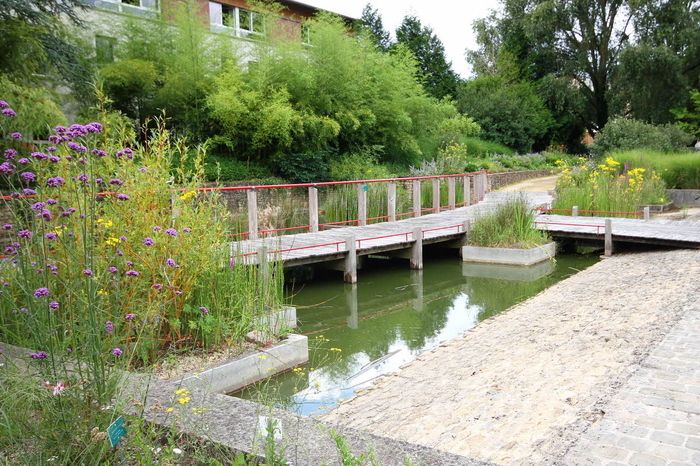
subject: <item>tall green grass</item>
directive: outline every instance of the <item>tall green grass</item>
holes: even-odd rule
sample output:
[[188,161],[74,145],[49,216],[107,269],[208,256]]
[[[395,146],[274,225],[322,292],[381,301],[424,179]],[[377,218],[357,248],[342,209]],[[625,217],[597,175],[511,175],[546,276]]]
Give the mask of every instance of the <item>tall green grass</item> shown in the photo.
[[623,162],[628,162],[633,167],[640,167],[655,170],[662,178],[668,188],[683,189],[700,189],[700,154],[691,152],[664,152],[640,149],[618,152],[611,154],[615,159]]
[[477,219],[472,226],[469,236],[469,241],[472,245],[487,247],[530,248],[547,243],[548,239],[545,233],[534,228],[534,213],[524,198],[515,198],[499,206],[496,210]]

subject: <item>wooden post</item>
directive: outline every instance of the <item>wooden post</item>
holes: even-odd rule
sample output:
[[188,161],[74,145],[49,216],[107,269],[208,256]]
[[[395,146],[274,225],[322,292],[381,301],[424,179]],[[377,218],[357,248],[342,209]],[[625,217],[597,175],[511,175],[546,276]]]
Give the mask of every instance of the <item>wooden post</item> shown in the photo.
[[359,225],[363,226],[367,225],[367,202],[368,184],[361,184],[357,186],[358,196],[358,213]]
[[480,174],[476,174],[474,178],[474,189],[475,199],[476,203],[480,202],[481,198],[481,179]]
[[649,206],[645,206],[643,209],[643,216],[644,220],[650,220],[650,208]]
[[260,276],[261,289],[265,290],[268,289],[269,283],[269,263],[267,253],[267,247],[263,244],[257,249],[258,267],[259,272]]
[[413,180],[412,186],[413,208],[413,214],[415,218],[421,216],[421,184],[420,180]]
[[248,189],[247,192],[248,225],[248,240],[254,240],[258,239],[258,220],[257,197],[257,192],[253,189]]
[[308,192],[309,223],[311,232],[319,232],[319,222],[318,199],[318,189],[314,187],[309,187]]
[[418,227],[413,230],[413,235],[414,241],[411,250],[410,264],[410,268],[418,270],[423,269],[423,254],[422,247],[423,233],[421,227]]
[[471,177],[469,176],[464,176],[463,179],[463,190],[464,202],[464,206],[467,206],[471,205],[471,185],[470,187],[471,181]]
[[352,284],[344,288],[346,301],[346,306],[349,311],[349,315],[347,318],[347,324],[349,328],[353,329],[357,329],[359,324],[358,308],[357,291],[357,284]]
[[480,194],[479,199],[480,201],[484,199],[486,191],[487,177],[485,173],[483,173],[479,175],[480,181]]
[[572,206],[572,217],[577,217],[579,213],[579,209],[578,206]]
[[448,193],[448,206],[449,210],[454,210],[456,206],[455,178],[451,177],[447,179]]
[[433,213],[439,213],[441,205],[440,194],[440,179],[435,177],[432,181],[432,195]]
[[396,221],[396,201],[397,187],[396,183],[391,182],[387,184],[387,211],[388,221],[392,222]]
[[613,252],[612,229],[612,223],[611,219],[605,219],[605,241],[604,254],[606,258],[612,256]]
[[354,237],[349,237],[351,238],[346,239],[346,253],[344,265],[344,282],[352,284],[357,282],[357,262],[356,245],[356,241]]

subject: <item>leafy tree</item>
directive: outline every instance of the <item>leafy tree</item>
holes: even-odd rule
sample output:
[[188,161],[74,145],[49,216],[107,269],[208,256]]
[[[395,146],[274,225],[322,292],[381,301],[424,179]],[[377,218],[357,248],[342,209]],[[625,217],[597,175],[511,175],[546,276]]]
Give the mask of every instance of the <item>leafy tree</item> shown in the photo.
[[448,96],[455,96],[458,82],[458,77],[451,68],[451,63],[447,61],[443,44],[430,27],[424,26],[416,16],[406,16],[396,31],[397,43],[403,45],[412,52],[418,63],[426,90],[435,97],[440,98]]
[[468,81],[461,87],[457,101],[460,111],[471,115],[483,130],[482,135],[487,139],[494,140],[523,152],[529,152],[536,143],[540,142],[550,129],[553,123],[551,115],[531,84],[526,82],[517,82],[509,83],[504,78],[497,76],[487,76]]
[[23,134],[26,139],[36,139],[48,137],[51,128],[56,125],[66,123],[66,118],[57,103],[54,95],[44,87],[19,84],[0,74],[0,89],[2,89],[2,99],[7,101],[18,114],[12,121],[12,127]]
[[671,108],[683,106],[687,100],[687,84],[683,71],[682,59],[666,46],[652,46],[643,44],[625,48],[620,55],[620,62],[613,81],[611,104],[616,113],[656,124],[667,123],[674,119]]
[[686,132],[695,136],[695,138],[700,138],[700,92],[698,89],[690,90],[690,100],[691,104],[686,108],[673,109],[672,111],[679,122],[678,125]]
[[138,59],[130,59],[108,64],[100,70],[100,76],[103,81],[103,89],[110,98],[115,109],[134,119],[140,126],[148,116],[154,114],[153,103],[153,95],[156,89],[156,80],[158,75],[155,66],[150,62]]
[[596,137],[591,151],[597,155],[602,155],[612,151],[644,148],[666,152],[683,150],[692,143],[693,137],[674,124],[654,125],[637,120],[622,118],[616,118],[611,120],[601,132]]
[[381,16],[377,9],[373,8],[369,3],[364,8],[359,23],[360,31],[365,31],[369,37],[379,50],[386,52],[391,48],[392,44],[390,33],[384,28]]

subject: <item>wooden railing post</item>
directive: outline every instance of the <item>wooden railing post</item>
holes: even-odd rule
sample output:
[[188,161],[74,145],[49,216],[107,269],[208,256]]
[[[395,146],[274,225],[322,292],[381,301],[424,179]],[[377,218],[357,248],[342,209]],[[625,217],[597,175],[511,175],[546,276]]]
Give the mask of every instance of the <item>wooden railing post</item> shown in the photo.
[[410,269],[423,269],[423,250],[422,252],[423,233],[421,227],[418,227],[413,230],[413,236],[414,240],[413,244],[411,248],[410,265]]
[[357,264],[356,241],[354,237],[346,238],[346,253],[344,263],[344,282],[352,284],[357,282]]
[[454,210],[456,206],[455,178],[451,177],[447,179],[448,193],[448,206],[449,210]]
[[605,239],[604,256],[608,257],[612,256],[613,252],[612,229],[612,224],[611,219],[605,219]]
[[357,187],[358,197],[358,213],[359,225],[363,226],[367,225],[367,202],[368,184],[359,184]]
[[421,184],[420,180],[413,180],[412,187],[413,211],[413,217],[417,217],[421,216]]
[[391,182],[387,184],[387,211],[388,221],[392,222],[396,221],[396,204],[397,186],[395,182]]
[[253,240],[258,239],[258,218],[257,197],[257,193],[255,189],[249,189],[245,192],[247,192],[248,225],[248,239]]
[[644,220],[650,220],[650,208],[649,206],[645,206],[643,209],[643,216]]
[[432,197],[433,213],[439,213],[441,205],[440,194],[440,178],[432,178]]
[[314,187],[309,187],[308,192],[309,223],[309,227],[311,232],[319,232],[319,222],[318,199],[318,189]]
[[469,206],[471,203],[471,185],[470,187],[471,181],[471,177],[466,175],[463,178],[463,188],[464,206]]

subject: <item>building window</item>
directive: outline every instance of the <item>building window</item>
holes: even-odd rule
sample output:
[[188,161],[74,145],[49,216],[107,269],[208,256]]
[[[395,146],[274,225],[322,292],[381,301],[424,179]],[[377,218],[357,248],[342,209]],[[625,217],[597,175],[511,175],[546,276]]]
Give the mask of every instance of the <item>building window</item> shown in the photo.
[[110,63],[114,61],[114,50],[116,43],[116,39],[111,37],[96,35],[95,38],[95,43],[96,61],[99,63]]
[[214,31],[232,30],[237,37],[247,37],[251,35],[257,35],[261,36],[265,34],[264,21],[264,16],[256,12],[209,1],[209,13],[210,23]]
[[114,3],[120,3],[140,8],[157,10],[158,5],[158,0],[105,0]]
[[309,26],[305,24],[301,24],[301,40],[304,45],[311,45],[311,31]]

